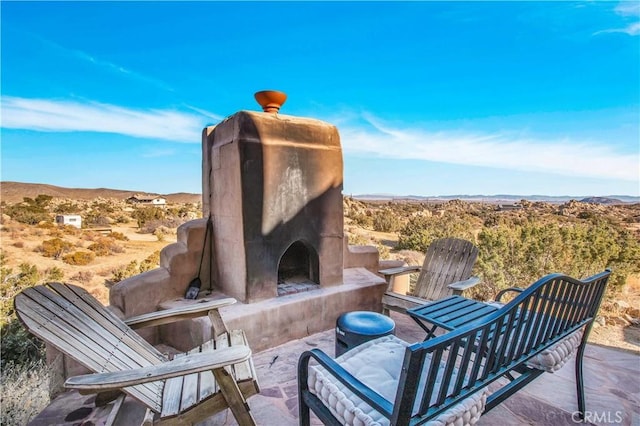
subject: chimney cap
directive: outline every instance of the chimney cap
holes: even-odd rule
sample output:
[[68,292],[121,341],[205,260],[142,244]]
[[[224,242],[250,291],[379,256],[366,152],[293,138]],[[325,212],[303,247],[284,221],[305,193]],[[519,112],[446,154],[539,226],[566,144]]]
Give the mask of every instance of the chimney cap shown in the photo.
[[254,93],[254,96],[256,100],[261,106],[264,112],[276,114],[287,99],[287,95],[283,92],[272,90],[265,90]]

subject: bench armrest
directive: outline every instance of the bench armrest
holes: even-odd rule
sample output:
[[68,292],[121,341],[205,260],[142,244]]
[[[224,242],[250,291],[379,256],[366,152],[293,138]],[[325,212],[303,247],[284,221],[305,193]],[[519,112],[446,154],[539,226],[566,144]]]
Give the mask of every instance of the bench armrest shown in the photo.
[[520,293],[524,291],[524,289],[516,287],[510,287],[505,289],[504,289],[497,293],[495,300],[496,302],[500,302],[500,300],[504,294],[511,291]]
[[248,346],[241,345],[217,349],[213,351],[187,355],[161,364],[144,367],[132,370],[92,374],[70,377],[65,383],[65,387],[79,390],[101,392],[170,378],[210,370],[221,368],[248,360],[252,353]]
[[343,384],[360,398],[387,418],[391,418],[393,411],[393,404],[371,389],[342,367],[337,362],[322,351],[318,349],[313,349],[303,353],[300,357],[298,364],[298,378],[299,390],[309,392],[307,383],[308,375],[309,361],[312,358],[325,368],[332,377]]
[[448,285],[448,289],[449,288],[456,291],[463,291],[476,285],[480,282],[480,278],[478,277],[471,277],[467,279],[467,280],[455,282],[451,284]]
[[226,298],[217,300],[210,300],[204,299],[193,303],[186,306],[163,310],[148,313],[126,319],[124,321],[127,325],[133,329],[137,329],[151,326],[155,326],[207,315],[209,311],[215,310],[220,308],[226,306],[236,303],[236,300],[232,298]]

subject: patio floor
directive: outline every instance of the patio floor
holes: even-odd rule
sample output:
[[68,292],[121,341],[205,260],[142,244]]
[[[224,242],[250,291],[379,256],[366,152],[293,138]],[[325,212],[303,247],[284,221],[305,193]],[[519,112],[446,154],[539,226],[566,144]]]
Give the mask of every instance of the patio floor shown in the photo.
[[[607,424],[640,425],[640,354],[594,345],[588,345],[585,353],[584,366],[587,413],[586,424],[603,425]],[[313,348],[321,349],[330,355],[334,355],[334,330],[328,330],[272,348],[253,355],[262,393],[247,400],[258,425],[273,426],[298,425],[296,372],[298,357],[303,351]],[[572,425],[577,423],[573,414],[577,408],[574,369],[575,364],[571,361],[555,374],[544,374],[490,412],[481,417],[478,425]],[[100,409],[94,408],[92,396],[82,396],[75,392],[67,392],[57,398],[29,424],[32,425],[102,425],[109,414],[107,407]],[[392,313],[392,317],[396,322],[396,336],[411,342],[422,340],[425,334],[411,319],[403,315]],[[140,424],[144,411],[139,404],[127,397],[116,419],[116,425],[131,425]],[[200,426],[227,425],[237,425],[232,415],[226,410],[201,423]],[[316,419],[312,416],[312,424],[322,424]]]

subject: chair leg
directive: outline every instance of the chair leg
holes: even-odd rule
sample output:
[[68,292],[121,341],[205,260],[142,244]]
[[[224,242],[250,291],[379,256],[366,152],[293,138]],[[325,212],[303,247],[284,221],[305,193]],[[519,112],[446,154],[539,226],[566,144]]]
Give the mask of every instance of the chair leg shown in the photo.
[[236,420],[240,426],[250,425],[251,426],[255,426],[256,422],[251,413],[248,405],[239,389],[238,385],[232,375],[224,368],[214,369],[213,373],[223,395]]

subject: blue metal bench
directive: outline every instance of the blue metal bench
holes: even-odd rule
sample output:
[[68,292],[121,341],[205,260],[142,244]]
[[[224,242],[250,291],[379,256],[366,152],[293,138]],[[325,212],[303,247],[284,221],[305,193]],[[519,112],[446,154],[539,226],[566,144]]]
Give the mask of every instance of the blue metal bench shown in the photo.
[[[585,409],[582,369],[582,359],[587,339],[603,297],[610,272],[609,270],[581,281],[561,274],[545,276],[520,293],[511,302],[479,319],[424,342],[409,344],[393,336],[386,336],[369,342],[353,349],[335,360],[316,349],[302,353],[298,366],[300,425],[310,425],[310,409],[326,424],[384,424],[396,425],[419,424],[432,420],[448,423],[460,418],[464,424],[473,423],[483,412],[487,412],[546,371],[553,371],[554,367],[541,363],[539,358],[550,351],[560,350],[567,357],[576,350],[576,376],[579,412],[584,413]],[[509,383],[494,391],[488,385],[502,377],[509,377]]]

